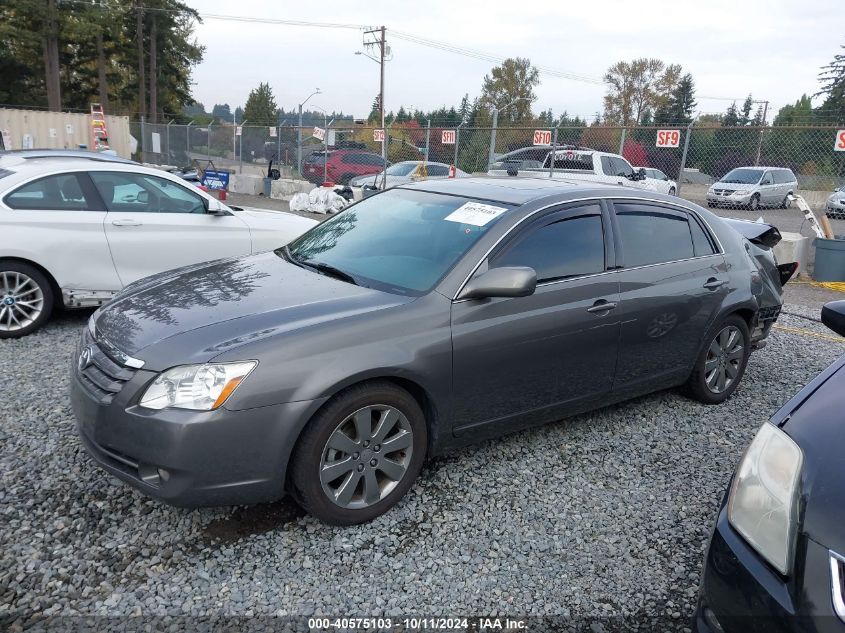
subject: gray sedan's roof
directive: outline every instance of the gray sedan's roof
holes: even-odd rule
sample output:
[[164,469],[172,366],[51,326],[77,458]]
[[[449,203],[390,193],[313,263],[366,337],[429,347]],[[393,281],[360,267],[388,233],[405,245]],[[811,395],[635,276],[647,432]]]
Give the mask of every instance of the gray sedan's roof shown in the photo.
[[[612,185],[606,185],[590,182],[576,182],[553,178],[542,178],[499,176],[485,176],[455,179],[428,180],[415,183],[400,185],[400,188],[421,190],[452,195],[483,199],[518,205],[553,196],[568,193],[575,195],[583,195],[589,192],[602,193],[610,196],[624,188]],[[625,189],[626,193],[632,189]]]

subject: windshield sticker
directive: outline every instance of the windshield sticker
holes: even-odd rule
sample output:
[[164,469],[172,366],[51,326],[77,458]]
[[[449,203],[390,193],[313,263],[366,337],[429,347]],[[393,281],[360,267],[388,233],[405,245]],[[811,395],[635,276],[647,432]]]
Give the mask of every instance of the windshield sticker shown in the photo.
[[447,221],[478,226],[483,226],[503,213],[507,211],[507,208],[473,202],[467,202],[458,208],[443,219]]

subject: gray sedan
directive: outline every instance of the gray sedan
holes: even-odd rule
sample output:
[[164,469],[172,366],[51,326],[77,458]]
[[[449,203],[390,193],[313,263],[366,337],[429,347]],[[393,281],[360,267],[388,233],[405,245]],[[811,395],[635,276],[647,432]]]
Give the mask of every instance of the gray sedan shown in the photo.
[[723,403],[739,385],[751,351],[762,345],[781,307],[782,284],[795,269],[778,270],[769,248],[780,239],[775,228],[754,222],[731,225],[692,203],[650,192],[531,178],[469,178],[408,184],[368,197],[274,252],[197,265],[135,282],[92,316],[72,364],[72,402],[83,446],[104,469],[148,494],[178,505],[249,503],[277,499],[287,491],[306,509],[327,523],[350,524],[371,520],[398,502],[414,482],[426,458],[452,448],[666,388],[681,387],[701,403]]

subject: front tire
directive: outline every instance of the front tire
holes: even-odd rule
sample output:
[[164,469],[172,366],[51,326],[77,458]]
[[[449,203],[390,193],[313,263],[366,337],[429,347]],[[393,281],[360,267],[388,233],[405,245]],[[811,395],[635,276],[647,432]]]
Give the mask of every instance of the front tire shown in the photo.
[[790,198],[791,192],[784,197],[784,198],[781,204],[781,208],[783,209],[787,209],[791,208],[792,202]]
[[760,211],[760,198],[759,194],[754,194],[751,198],[748,205],[748,209],[751,211]]
[[48,319],[53,310],[54,294],[51,284],[44,274],[31,265],[11,260],[0,260],[0,338],[17,338],[25,336],[40,328]]
[[675,187],[670,187],[668,194],[668,195],[673,196],[677,195],[676,194],[676,190]]
[[686,393],[694,399],[705,404],[718,404],[728,399],[737,388],[744,374],[750,353],[750,337],[748,327],[744,319],[737,315],[730,315],[708,333],[704,346],[696,360],[695,366],[685,386]]
[[416,400],[406,391],[385,380],[351,387],[336,396],[311,420],[297,443],[292,460],[290,474],[295,498],[305,510],[323,522],[336,525],[351,525],[369,521],[384,513],[398,502],[411,486],[421,470],[428,442],[425,416]]

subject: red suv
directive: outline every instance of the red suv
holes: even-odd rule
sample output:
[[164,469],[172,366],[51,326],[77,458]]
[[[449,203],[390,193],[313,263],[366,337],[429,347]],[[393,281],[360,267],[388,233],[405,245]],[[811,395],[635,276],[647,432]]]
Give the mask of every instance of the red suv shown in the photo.
[[[310,182],[319,184],[326,180],[341,184],[348,184],[351,178],[379,173],[384,169],[385,163],[382,157],[375,153],[359,150],[329,150],[328,152],[320,151],[314,152],[306,158],[303,164],[303,176]],[[324,161],[325,165],[325,179],[324,176]]]

